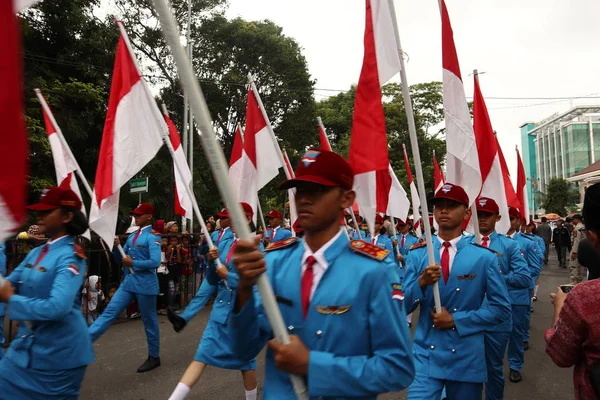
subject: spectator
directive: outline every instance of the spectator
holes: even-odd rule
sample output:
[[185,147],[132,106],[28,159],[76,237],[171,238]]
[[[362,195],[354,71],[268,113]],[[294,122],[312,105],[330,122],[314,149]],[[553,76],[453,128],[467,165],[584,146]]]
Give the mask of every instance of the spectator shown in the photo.
[[573,221],[575,225],[572,235],[572,244],[570,262],[570,279],[572,284],[577,284],[582,282],[585,278],[587,274],[584,267],[582,267],[579,263],[577,255],[578,253],[579,244],[585,237],[583,219],[581,215],[577,214],[573,216]]
[[159,283],[159,295],[157,298],[157,312],[162,315],[166,315],[166,309],[169,304],[169,270],[167,264],[167,256],[166,254],[169,243],[169,239],[166,237],[162,237],[161,256],[161,264],[157,271],[157,275]]
[[213,233],[215,230],[215,223],[213,219],[213,221],[209,220],[207,221],[206,222],[206,226],[209,235]]
[[88,326],[92,324],[99,316],[99,310],[98,308],[99,304],[105,300],[104,292],[101,289],[100,281],[98,275],[91,275],[85,282],[82,292],[82,311],[86,319]]
[[181,246],[179,243],[179,238],[176,236],[170,236],[166,253],[167,265],[169,272],[169,281],[173,281],[174,285],[172,287],[169,283],[169,300],[172,305],[175,303],[180,304],[181,298],[179,297],[180,271],[179,265],[181,262]]
[[570,251],[571,247],[571,238],[570,233],[568,229],[565,225],[563,220],[559,219],[557,222],[557,227],[554,229],[553,234],[552,241],[555,247],[557,254],[559,266],[562,268],[567,268],[567,255]]
[[573,222],[572,224],[573,218],[571,217],[566,217],[565,222],[565,226],[568,230],[570,235],[572,234],[574,227]]
[[545,245],[544,258],[544,264],[547,265],[548,263],[548,257],[549,251],[552,235],[552,228],[548,223],[546,217],[541,217],[541,223],[536,230],[536,234],[543,239]]
[[177,221],[168,221],[165,226],[165,230],[167,234],[178,234],[179,232],[179,228],[176,222]]
[[[576,400],[585,400],[600,399],[600,328],[597,317],[600,312],[600,280],[592,280],[575,286],[567,295],[559,287],[556,294],[550,294],[555,310],[551,328],[545,332],[546,352],[557,366],[565,368],[575,367],[573,372],[574,386],[574,395]],[[600,248],[600,184],[595,184],[587,189],[584,203],[583,214],[585,215],[589,239],[596,249]]]
[[194,273],[192,255],[192,245],[190,235],[181,235],[181,247],[180,251],[181,257],[180,265],[181,285],[180,292],[183,294],[182,305],[187,305],[189,302],[189,297],[193,295],[194,281],[193,283]]

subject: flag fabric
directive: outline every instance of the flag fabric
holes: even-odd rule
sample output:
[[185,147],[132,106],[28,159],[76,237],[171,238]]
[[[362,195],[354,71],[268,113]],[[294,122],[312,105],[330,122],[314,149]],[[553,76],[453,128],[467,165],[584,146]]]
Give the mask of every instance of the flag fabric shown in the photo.
[[332,149],[330,145],[329,140],[325,131],[325,129],[320,123],[318,127],[319,132],[320,144],[320,148],[325,150],[332,151]]
[[386,212],[392,180],[389,171],[389,162],[381,87],[385,83],[400,70],[400,64],[392,19],[388,2],[384,0],[366,0],[366,18],[364,40],[364,56],[355,99],[349,155],[349,161],[354,170],[354,188],[357,200],[372,234],[374,230],[374,222],[377,211]]
[[[22,11],[38,2],[40,0],[14,0],[14,4],[15,6],[14,8],[17,13]],[[10,3],[10,1],[7,2]]]
[[527,222],[529,222],[531,217],[529,207],[527,192],[527,182],[524,168],[520,154],[518,148],[516,149],[517,157],[517,187],[516,194],[521,204],[521,208],[519,210],[522,218]]
[[[441,189],[445,182],[444,176],[438,163],[437,158],[434,150],[433,154],[434,174],[434,194],[438,192]],[[439,230],[439,226],[436,220],[434,218],[433,222],[433,226],[436,232]]]
[[392,179],[392,183],[390,187],[389,198],[386,214],[395,218],[399,218],[405,222],[408,217],[410,206],[410,202],[405,191],[392,168],[390,164],[389,169],[389,173]]
[[156,154],[162,145],[162,136],[167,133],[167,126],[155,101],[150,95],[138,70],[132,54],[128,50],[123,36],[121,35],[118,42],[113,73],[107,113],[100,150],[99,161],[95,179],[94,196],[90,212],[90,227],[107,243],[113,243],[119,210],[119,189],[138,173]]
[[[288,189],[288,195],[290,211],[290,227],[292,227],[298,218],[295,201],[295,189],[291,188],[293,189]],[[295,173],[292,167],[288,157],[287,153],[284,148],[282,153],[285,165],[285,167],[288,171],[289,175],[292,179],[295,178]],[[295,236],[295,232],[292,228],[292,235]]]
[[257,172],[257,191],[262,188],[278,175],[279,168],[283,166],[278,151],[273,142],[267,123],[260,109],[251,87],[248,92],[248,96],[246,114],[246,123],[244,147],[247,155],[252,162]]
[[[46,111],[42,106],[42,110],[44,122],[50,145],[54,163],[57,183],[58,186],[64,181],[68,179],[69,187],[79,198],[82,202],[81,210],[84,215],[87,215],[80,189],[76,179],[72,176],[77,169],[77,165],[76,161],[72,159],[71,154],[65,147],[59,136],[61,134],[58,127],[53,123],[54,118],[48,104],[40,91],[39,95],[40,101],[44,102],[50,115]],[[89,240],[91,237],[89,230],[82,235]]]
[[411,170],[405,146],[404,147],[404,159],[405,167],[408,179],[411,195],[413,215],[413,227],[418,238],[422,237],[422,232],[420,210],[421,205],[418,191],[414,182],[413,176]]
[[497,144],[499,158],[503,176],[504,186],[507,201],[507,205],[514,208],[521,209],[521,203],[517,196],[514,188],[512,182],[505,158],[499,143],[496,136],[495,140]]
[[239,201],[248,203],[252,208],[254,213],[253,220],[256,224],[258,212],[258,173],[256,167],[256,157],[253,162],[248,155],[253,151],[255,158],[256,151],[250,148],[251,141],[244,140],[240,125],[238,125],[234,139],[234,143],[230,160],[229,179],[233,186],[234,191],[238,197]]
[[447,173],[446,180],[463,188],[467,194],[471,204],[476,200],[481,190],[482,181],[477,152],[477,145],[465,94],[451,26],[445,2],[441,0],[442,12],[442,43],[443,75],[443,95],[447,148],[446,169]]
[[510,221],[505,187],[505,182],[499,155],[498,146],[489,116],[485,101],[482,94],[477,76],[475,74],[474,81],[473,124],[477,147],[477,149],[482,181],[482,185],[480,197],[487,197],[495,200],[499,207],[499,213],[502,218],[496,223],[496,230],[501,233],[506,233],[510,228]]
[[[167,114],[163,115],[168,128],[170,140],[174,150],[174,156],[175,194],[175,211],[177,215],[190,219],[193,219],[193,207],[190,192],[192,185],[192,176],[181,145],[180,136],[175,125]],[[181,174],[179,170],[178,164],[183,170]]]
[[24,223],[27,216],[26,212],[28,144],[24,118],[23,97],[23,87],[21,35],[15,5],[11,0],[0,2],[0,51],[3,55],[0,59],[0,111],[0,139],[2,143],[0,147],[0,243],[8,238]]

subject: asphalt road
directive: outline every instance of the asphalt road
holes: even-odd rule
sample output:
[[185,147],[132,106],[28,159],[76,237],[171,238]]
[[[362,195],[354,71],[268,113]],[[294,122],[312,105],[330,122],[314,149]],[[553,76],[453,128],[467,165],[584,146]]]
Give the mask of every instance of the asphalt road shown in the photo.
[[[81,391],[81,399],[126,400],[167,400],[195,353],[210,311],[206,309],[197,315],[182,333],[176,334],[165,316],[159,316],[161,335],[161,367],[146,374],[137,374],[136,369],[145,361],[147,350],[143,326],[140,320],[118,324],[110,328],[105,335],[94,344],[96,360],[88,369]],[[525,365],[522,371],[523,381],[517,384],[506,382],[505,399],[540,400],[550,398],[554,400],[573,399],[572,382],[572,370],[557,368],[546,355],[543,334],[551,323],[553,310],[547,295],[559,285],[568,283],[568,270],[557,267],[555,252],[551,250],[550,265],[544,267],[541,276],[541,286],[532,316],[531,335],[531,348],[526,353]],[[244,391],[240,372],[211,368],[207,369],[201,380],[192,390],[187,399],[244,399]],[[258,358],[259,393],[264,383],[264,352]],[[406,391],[381,395],[379,399],[406,399]],[[505,375],[509,373],[505,361]]]

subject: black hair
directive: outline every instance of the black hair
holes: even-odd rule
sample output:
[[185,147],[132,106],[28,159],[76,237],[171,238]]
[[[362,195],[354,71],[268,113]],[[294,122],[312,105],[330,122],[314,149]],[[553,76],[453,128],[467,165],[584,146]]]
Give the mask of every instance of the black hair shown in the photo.
[[81,235],[88,230],[89,226],[88,225],[87,219],[81,210],[69,207],[62,207],[61,210],[63,214],[72,213],[73,215],[72,220],[66,224],[65,228],[68,235],[72,236],[76,236]]
[[113,282],[109,284],[108,289],[109,291],[113,289],[117,290],[119,286],[118,284]]
[[541,220],[541,222],[547,222],[547,217],[542,217]]

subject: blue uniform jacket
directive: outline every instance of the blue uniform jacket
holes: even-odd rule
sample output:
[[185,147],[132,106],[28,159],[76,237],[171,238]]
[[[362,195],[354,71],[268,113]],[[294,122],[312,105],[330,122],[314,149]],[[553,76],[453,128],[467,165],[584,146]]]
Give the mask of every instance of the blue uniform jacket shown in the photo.
[[[529,289],[534,289],[535,285],[535,281],[539,276],[543,261],[543,253],[532,236],[520,233],[515,234],[513,238],[517,243],[528,265],[530,274],[532,278]],[[529,305],[530,301],[525,304]]]
[[[225,229],[222,236],[221,237],[221,241],[223,241],[233,239],[234,236],[232,230],[228,227],[229,228],[225,228]],[[222,229],[215,231],[211,234],[211,238],[213,242],[213,243],[216,247],[219,243],[219,239],[220,233],[224,230]]]
[[[420,312],[418,324],[414,337],[413,350],[416,364],[426,367],[428,376],[436,379],[469,382],[485,382],[487,378],[484,339],[484,332],[510,319],[511,315],[510,301],[507,289],[501,274],[497,258],[493,251],[471,243],[472,237],[464,235],[457,244],[457,250],[447,284],[441,278],[439,285],[441,304],[453,315],[455,327],[451,329],[433,329],[433,321],[429,311],[434,310],[433,286],[427,286],[424,291],[419,287],[418,279],[424,269],[429,265],[426,246],[421,246],[410,251],[408,258],[406,276],[404,281],[406,312],[412,312],[420,304]],[[440,264],[440,241],[433,235],[435,261]],[[482,304],[487,294],[488,304]]]
[[541,264],[540,270],[543,266],[544,258],[544,254],[546,247],[544,240],[540,237],[536,235],[530,234],[523,234],[526,236],[532,238],[536,242],[538,251],[538,256],[540,259]]
[[16,339],[12,343],[5,357],[22,367],[43,370],[65,370],[88,365],[94,361],[91,339],[88,333],[86,323],[81,312],[80,293],[85,274],[86,266],[85,259],[75,253],[75,237],[65,237],[50,245],[48,252],[38,265],[34,265],[44,246],[33,249],[7,279],[11,281],[17,293],[10,298],[8,312],[10,320],[29,321],[20,324]]
[[[511,303],[511,305],[527,305],[528,303],[521,304],[524,301],[529,301],[529,296],[528,292],[531,282],[531,278],[527,264],[521,253],[516,241],[504,235],[493,232],[490,236],[490,243],[489,248],[495,251],[503,277],[507,287]],[[487,331],[500,332],[512,332],[512,321],[509,320]],[[472,239],[474,243],[474,236]]]
[[[5,278],[7,271],[7,264],[6,266],[7,261],[5,244],[2,242],[0,242],[0,275]],[[0,303],[0,317],[5,315],[6,310],[5,303],[1,302]]]
[[403,257],[402,266],[405,267],[410,248],[414,245],[419,244],[419,239],[415,236],[411,234],[406,234],[404,246],[402,246],[402,234],[396,234],[396,238],[398,241],[398,246],[400,253]]
[[272,242],[275,242],[284,240],[289,238],[292,236],[290,231],[286,229],[282,228],[277,228],[273,239],[271,239],[271,235],[272,229],[268,229],[266,232],[264,237],[268,239]]
[[[125,277],[121,287],[124,290],[134,293],[145,295],[159,295],[159,290],[158,279],[156,273],[157,268],[161,265],[161,237],[152,230],[151,227],[145,227],[138,237],[134,245],[133,240],[137,232],[133,232],[128,238],[123,248],[125,253],[133,259],[133,266],[134,274],[131,273],[128,267],[123,267]],[[114,250],[113,255],[117,261],[117,263],[121,263],[122,258],[118,250]]]
[[[325,399],[375,399],[379,393],[398,391],[408,386],[414,378],[410,339],[401,301],[401,293],[392,291],[397,289],[395,270],[397,266],[387,258],[382,261],[377,261],[352,252],[346,235],[340,235],[325,252],[328,267],[314,293],[306,319],[304,320],[301,303],[301,260],[305,250],[301,239],[291,246],[266,253],[267,274],[289,332],[298,336],[311,352],[307,380],[309,396],[321,396]],[[255,357],[272,336],[272,331],[263,311],[259,295],[249,300],[240,313],[232,315],[231,324],[236,354],[247,359]],[[272,352],[268,349],[266,359],[266,374],[263,399],[268,400],[296,399],[289,376],[275,367]]]

